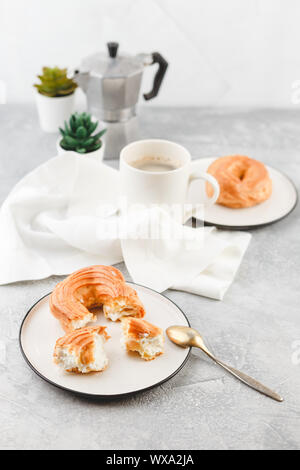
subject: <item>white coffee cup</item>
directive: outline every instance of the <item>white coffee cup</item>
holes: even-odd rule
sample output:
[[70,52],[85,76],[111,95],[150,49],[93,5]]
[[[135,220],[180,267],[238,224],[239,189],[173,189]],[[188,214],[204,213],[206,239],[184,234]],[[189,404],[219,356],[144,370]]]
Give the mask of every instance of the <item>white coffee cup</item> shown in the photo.
[[[219,187],[218,183],[214,177],[202,171],[197,170],[196,166],[191,164],[191,156],[187,149],[176,143],[166,140],[151,139],[137,141],[129,144],[123,148],[120,154],[120,167],[121,197],[125,199],[129,209],[132,205],[147,206],[159,205],[166,207],[182,207],[182,212],[181,221],[185,221],[191,214],[187,214],[185,208],[187,201],[189,187],[192,182],[199,179],[210,183],[214,190],[213,196],[204,198],[198,202],[206,206],[215,203],[219,195]],[[155,160],[165,168],[171,167],[171,169],[164,171],[152,171],[148,169],[143,169],[142,162],[148,160]]]

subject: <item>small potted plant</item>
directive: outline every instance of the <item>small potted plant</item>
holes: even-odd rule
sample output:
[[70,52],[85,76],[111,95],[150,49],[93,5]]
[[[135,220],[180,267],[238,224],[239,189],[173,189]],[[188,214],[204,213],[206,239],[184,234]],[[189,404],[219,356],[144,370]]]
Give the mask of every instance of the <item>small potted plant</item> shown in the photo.
[[101,138],[107,130],[104,129],[92,136],[98,125],[98,121],[93,121],[90,114],[84,113],[80,114],[76,113],[71,115],[68,123],[65,121],[64,129],[59,128],[61,135],[57,142],[57,146],[58,154],[61,155],[66,152],[71,151],[94,158],[100,161],[103,159],[104,149],[104,144]]
[[36,99],[41,128],[47,132],[57,132],[58,127],[61,126],[68,117],[73,112],[74,106],[74,93],[77,86],[75,81],[67,77],[67,69],[61,69],[57,67],[52,68],[44,67],[42,75],[37,75],[41,83],[33,85],[37,90]]

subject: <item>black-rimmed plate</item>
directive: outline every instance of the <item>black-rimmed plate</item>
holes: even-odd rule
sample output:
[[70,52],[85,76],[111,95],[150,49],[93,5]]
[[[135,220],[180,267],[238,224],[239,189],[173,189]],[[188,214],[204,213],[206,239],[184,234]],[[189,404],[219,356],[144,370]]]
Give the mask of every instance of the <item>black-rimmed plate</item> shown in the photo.
[[[124,396],[152,388],[168,380],[180,371],[187,361],[190,351],[176,346],[165,337],[165,353],[154,360],[148,362],[141,359],[137,353],[127,353],[120,345],[121,332],[121,326],[119,322],[114,323],[106,319],[100,312],[96,323],[106,326],[111,339],[106,343],[106,351],[109,358],[109,366],[104,372],[88,374],[71,374],[63,371],[60,367],[53,363],[53,351],[56,340],[65,334],[59,323],[52,315],[49,308],[49,294],[33,305],[23,320],[20,330],[20,345],[23,356],[35,373],[48,382],[62,389],[86,396],[101,398],[110,398]],[[135,288],[145,307],[147,313],[145,319],[165,330],[172,325],[180,325],[189,326],[189,322],[185,315],[176,304],[164,296],[148,288],[131,283],[127,283]]]
[[[281,172],[271,167],[267,166],[273,185],[272,194],[270,198],[262,203],[250,208],[236,209],[229,208],[216,204],[206,208],[195,215],[196,218],[203,221],[208,225],[213,225],[220,228],[235,230],[244,230],[258,228],[272,224],[282,219],[292,212],[297,205],[298,197],[297,191],[292,181]],[[199,194],[203,200],[204,188],[204,183],[195,181],[192,185],[190,193],[190,202],[195,203],[199,202]],[[192,165],[196,168],[205,172],[209,166],[216,158],[205,158],[199,160],[193,161]]]

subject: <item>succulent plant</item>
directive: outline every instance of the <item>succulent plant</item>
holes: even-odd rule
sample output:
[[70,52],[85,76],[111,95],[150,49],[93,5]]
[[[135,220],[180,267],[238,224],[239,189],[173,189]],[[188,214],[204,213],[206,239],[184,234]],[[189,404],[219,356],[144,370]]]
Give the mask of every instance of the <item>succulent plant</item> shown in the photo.
[[73,93],[77,87],[77,85],[75,81],[67,77],[67,69],[61,69],[57,67],[51,68],[47,67],[43,67],[43,74],[37,76],[40,80],[41,84],[34,84],[40,94],[50,97],[56,97],[65,96],[69,95]]
[[60,142],[60,146],[65,150],[71,150],[83,154],[95,151],[102,146],[101,138],[106,131],[106,128],[94,135],[91,134],[96,130],[99,121],[93,122],[91,119],[91,115],[84,112],[81,114],[76,113],[72,114],[69,120],[69,124],[65,121],[64,129],[59,128],[61,134],[63,138]]

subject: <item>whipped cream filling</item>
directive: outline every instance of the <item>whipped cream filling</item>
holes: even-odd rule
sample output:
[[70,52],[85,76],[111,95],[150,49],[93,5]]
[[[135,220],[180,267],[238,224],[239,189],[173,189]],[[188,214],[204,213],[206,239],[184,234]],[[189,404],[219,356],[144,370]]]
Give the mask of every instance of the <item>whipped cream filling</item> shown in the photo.
[[[138,339],[134,339],[139,343],[139,349],[135,349],[143,358],[154,357],[164,352],[164,340],[163,335],[159,335],[154,337],[151,337],[146,333]],[[127,349],[125,344],[129,343],[132,338],[127,336],[128,332],[124,330],[120,340],[120,343],[123,349]]]
[[101,371],[106,368],[108,363],[108,359],[104,350],[104,345],[105,341],[102,335],[95,334],[94,339],[94,348],[93,352],[94,360],[87,364],[83,364],[80,359],[81,355],[81,350],[77,354],[71,347],[59,348],[57,351],[57,361],[60,366],[66,371],[76,369],[82,373],[88,373],[92,371]]
[[134,310],[130,308],[126,305],[125,301],[121,300],[123,301],[116,301],[115,300],[114,305],[110,306],[111,305],[105,305],[103,306],[103,310],[105,317],[110,319],[115,322],[125,316],[129,316],[134,315]]
[[84,327],[90,322],[94,320],[94,315],[91,313],[90,313],[86,315],[85,316],[83,319],[77,320],[73,320],[72,323],[72,329],[76,330]]
[[146,337],[146,336],[140,340],[140,343],[142,347],[144,355],[151,356],[149,357],[155,356],[160,353],[163,352],[164,343],[162,335],[157,335],[159,336],[151,337]]

